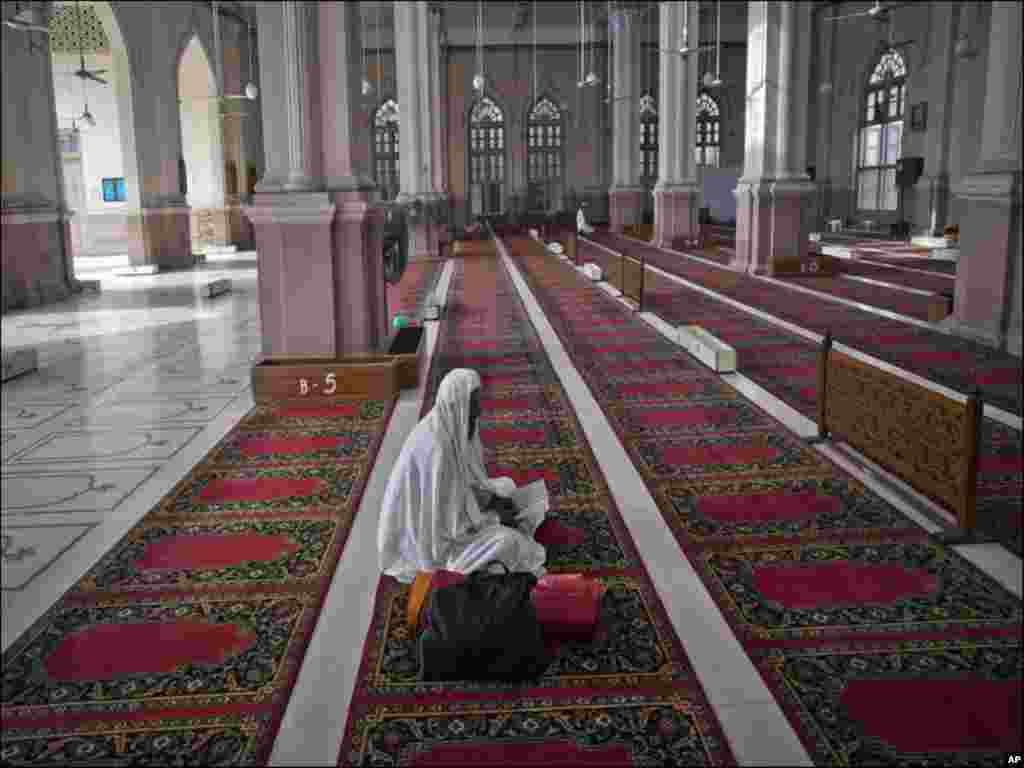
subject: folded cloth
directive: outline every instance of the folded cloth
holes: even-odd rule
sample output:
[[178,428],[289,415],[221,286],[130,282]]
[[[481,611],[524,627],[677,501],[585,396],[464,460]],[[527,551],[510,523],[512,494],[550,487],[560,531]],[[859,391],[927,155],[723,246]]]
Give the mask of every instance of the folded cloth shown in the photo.
[[[596,630],[600,614],[600,602],[606,588],[601,582],[580,574],[549,574],[540,578],[531,593],[531,600],[546,641],[585,640],[592,636]],[[433,572],[420,572],[414,582],[410,595],[407,617],[409,627],[418,630],[421,625],[421,614],[430,590],[461,582],[466,577],[456,572],[442,570]]]

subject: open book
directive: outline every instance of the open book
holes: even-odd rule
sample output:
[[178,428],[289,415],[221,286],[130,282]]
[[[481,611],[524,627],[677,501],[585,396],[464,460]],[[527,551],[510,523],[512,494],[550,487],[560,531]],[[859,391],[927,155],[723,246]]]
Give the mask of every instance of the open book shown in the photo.
[[539,524],[549,509],[549,496],[544,480],[537,480],[524,486],[518,487],[509,496],[519,509],[516,520],[532,520]]

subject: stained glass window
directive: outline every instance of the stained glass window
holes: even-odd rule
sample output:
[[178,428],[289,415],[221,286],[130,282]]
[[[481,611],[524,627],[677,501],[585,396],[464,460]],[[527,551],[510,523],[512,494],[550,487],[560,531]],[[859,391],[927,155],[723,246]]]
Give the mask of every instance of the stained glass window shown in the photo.
[[703,92],[698,95],[696,112],[697,128],[695,152],[696,164],[703,166],[718,167],[720,162],[720,110],[716,101],[707,92]]
[[504,116],[500,107],[490,97],[482,96],[474,104],[470,111],[469,129],[471,204],[471,212],[473,216],[497,213],[503,210],[505,172]]
[[559,204],[563,171],[563,113],[552,100],[546,96],[539,99],[529,113],[527,123],[527,169],[530,192],[529,207],[534,210],[551,210]]
[[906,84],[907,68],[904,60],[897,50],[891,49],[881,54],[867,85],[860,129],[857,170],[857,209],[869,211],[897,210],[898,202],[898,189],[895,182],[896,163],[901,154],[904,112],[906,101]]
[[374,159],[375,179],[381,191],[381,200],[392,200],[397,196],[399,189],[399,121],[398,106],[395,100],[389,98],[380,105],[374,115]]

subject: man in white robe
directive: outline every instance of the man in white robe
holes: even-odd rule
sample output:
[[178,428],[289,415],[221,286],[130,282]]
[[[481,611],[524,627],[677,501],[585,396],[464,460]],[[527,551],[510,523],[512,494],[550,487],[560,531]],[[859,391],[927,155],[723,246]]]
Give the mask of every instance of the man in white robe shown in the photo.
[[583,209],[583,205],[581,204],[578,209],[577,218],[577,226],[578,234],[589,234],[593,232],[593,228],[587,223]]
[[445,376],[439,387],[434,407],[411,432],[399,456],[384,495],[378,537],[381,570],[406,584],[414,581],[418,571],[448,570],[467,574],[500,559],[510,570],[545,575],[546,549],[532,538],[545,517],[545,509],[531,509],[529,514],[521,514],[509,497],[517,487],[510,478],[487,478],[478,430],[480,376],[470,369],[454,369]]

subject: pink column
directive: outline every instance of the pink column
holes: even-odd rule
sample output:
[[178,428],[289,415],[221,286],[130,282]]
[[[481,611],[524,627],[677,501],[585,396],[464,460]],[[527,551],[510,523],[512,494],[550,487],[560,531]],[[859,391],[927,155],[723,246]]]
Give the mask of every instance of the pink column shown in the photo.
[[245,213],[253,223],[258,254],[258,287],[264,355],[335,354],[338,334],[335,314],[335,267],[332,248],[332,224],[335,214],[335,206],[324,192],[280,194],[257,193]]
[[374,192],[357,190],[332,194],[339,210],[331,228],[335,305],[334,323],[338,354],[348,354],[380,350],[385,345],[388,335],[386,296],[383,274],[382,246],[384,217],[383,210],[374,205]]
[[700,199],[700,190],[695,188],[681,189],[659,189],[654,189],[655,209],[654,221],[655,225],[654,243],[660,247],[672,247],[677,240],[695,239],[699,233],[698,228],[697,215]]
[[613,188],[609,193],[610,217],[610,229],[615,232],[622,232],[626,226],[639,224],[642,218],[644,188]]

